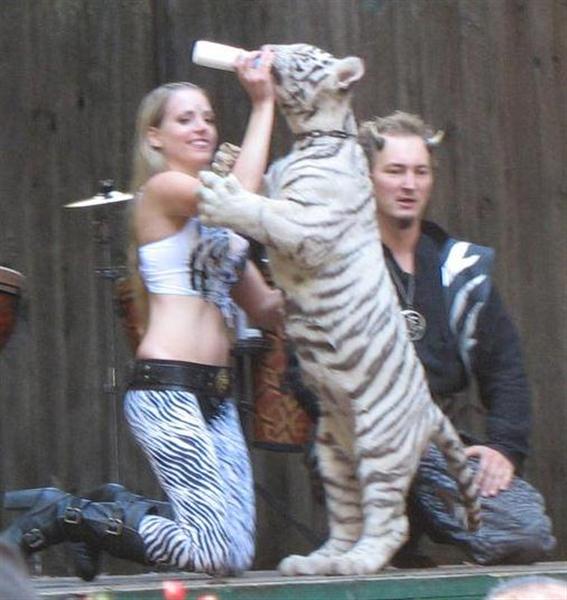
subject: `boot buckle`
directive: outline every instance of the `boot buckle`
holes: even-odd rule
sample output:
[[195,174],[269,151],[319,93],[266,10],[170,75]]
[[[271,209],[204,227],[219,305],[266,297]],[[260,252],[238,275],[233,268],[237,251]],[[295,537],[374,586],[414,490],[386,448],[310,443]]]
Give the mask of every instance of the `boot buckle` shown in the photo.
[[107,525],[106,533],[110,535],[118,536],[122,534],[124,528],[124,524],[122,520],[118,518],[113,517],[109,517]]
[[34,528],[27,532],[23,536],[23,540],[25,544],[29,549],[34,550],[38,550],[44,548],[47,544],[46,539],[43,533],[38,528]]
[[65,523],[76,525],[80,524],[82,520],[82,514],[80,509],[72,506],[66,508],[63,519]]

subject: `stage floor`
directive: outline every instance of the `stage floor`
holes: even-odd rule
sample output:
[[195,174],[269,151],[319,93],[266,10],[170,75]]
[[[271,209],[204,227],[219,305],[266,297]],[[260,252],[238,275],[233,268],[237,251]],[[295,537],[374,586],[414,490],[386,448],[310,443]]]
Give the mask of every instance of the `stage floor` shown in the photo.
[[103,598],[107,600],[164,600],[163,581],[174,580],[182,582],[188,591],[184,600],[195,600],[206,593],[213,594],[219,600],[448,600],[458,599],[482,600],[489,589],[502,580],[525,575],[546,575],[567,580],[567,562],[547,562],[525,567],[516,566],[504,567],[450,566],[428,569],[388,570],[371,577],[303,577],[285,578],[272,571],[251,571],[239,578],[215,579],[192,574],[174,573],[153,573],[124,576],[102,576],[94,582],[86,583],[74,578],[33,577],[33,582],[41,598],[61,600]]

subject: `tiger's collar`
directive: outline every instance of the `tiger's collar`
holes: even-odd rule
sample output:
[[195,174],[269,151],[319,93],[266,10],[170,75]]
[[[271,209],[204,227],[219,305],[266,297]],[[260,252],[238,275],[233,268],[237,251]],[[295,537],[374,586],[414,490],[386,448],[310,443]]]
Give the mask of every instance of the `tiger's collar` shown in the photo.
[[295,134],[295,138],[297,141],[310,138],[333,137],[342,139],[346,139],[350,137],[355,138],[356,134],[347,132],[343,130],[331,130],[327,131],[321,130],[311,130],[313,131],[302,132],[304,133]]

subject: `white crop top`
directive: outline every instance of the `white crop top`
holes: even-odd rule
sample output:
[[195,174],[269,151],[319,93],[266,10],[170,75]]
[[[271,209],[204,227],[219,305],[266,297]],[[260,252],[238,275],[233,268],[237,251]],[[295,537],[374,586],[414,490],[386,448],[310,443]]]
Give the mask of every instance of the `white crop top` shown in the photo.
[[161,240],[140,246],[138,252],[140,274],[149,292],[155,294],[198,296],[215,304],[221,312],[228,326],[233,327],[236,308],[230,293],[231,287],[238,282],[244,268],[247,256],[248,242],[240,236],[225,228],[203,226],[197,217],[186,220],[186,224],[175,234]]

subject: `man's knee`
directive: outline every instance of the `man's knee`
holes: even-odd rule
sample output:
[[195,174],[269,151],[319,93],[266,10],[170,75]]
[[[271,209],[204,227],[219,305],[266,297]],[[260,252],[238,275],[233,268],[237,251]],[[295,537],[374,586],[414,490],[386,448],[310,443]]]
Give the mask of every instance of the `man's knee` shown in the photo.
[[443,462],[434,452],[430,452],[421,466],[413,490],[415,497],[427,526],[425,530],[434,541],[458,545],[477,563],[486,565],[505,564],[528,564],[549,558],[556,544],[552,531],[551,521],[546,513],[544,500],[539,492],[524,480],[516,477],[510,488],[494,497],[482,499],[482,526],[475,534],[467,532],[458,518],[456,508],[461,504],[456,484],[445,471]]
[[521,565],[524,564],[530,564],[548,559],[557,542],[550,531],[542,531],[535,535],[531,534],[522,535],[514,534],[503,539],[487,539],[490,543],[486,543],[473,549],[473,557],[480,564],[486,565],[509,564]]

